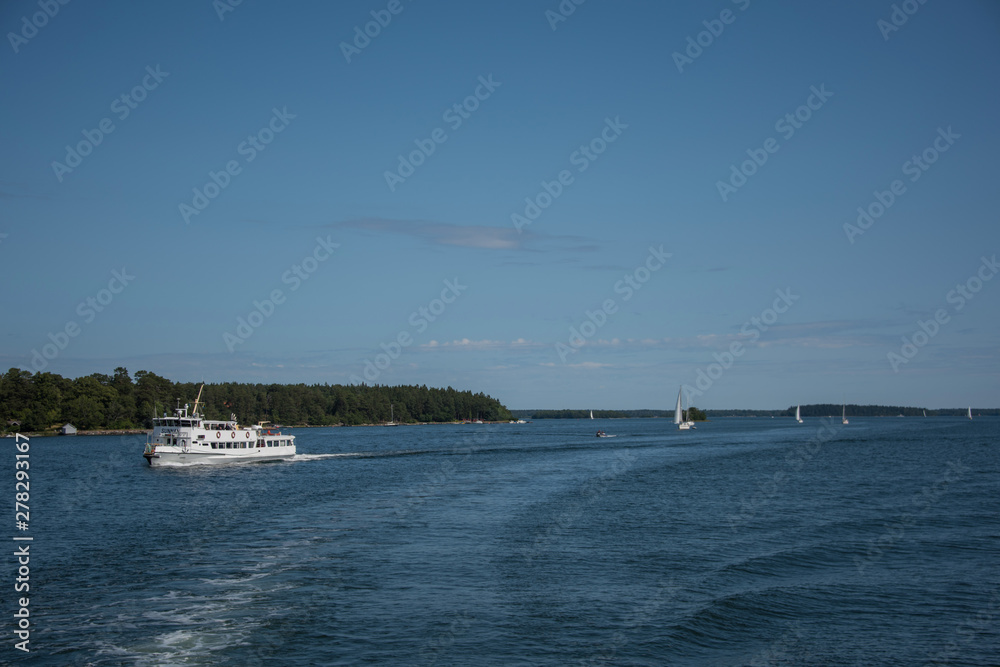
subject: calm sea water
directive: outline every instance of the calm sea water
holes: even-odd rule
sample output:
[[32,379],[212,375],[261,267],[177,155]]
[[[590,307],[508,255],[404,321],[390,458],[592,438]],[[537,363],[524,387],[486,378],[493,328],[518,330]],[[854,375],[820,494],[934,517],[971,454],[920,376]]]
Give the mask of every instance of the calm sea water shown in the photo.
[[[665,420],[552,421],[523,424],[296,430],[299,457],[288,462],[215,467],[149,469],[142,458],[142,437],[39,438],[31,440],[31,654],[13,649],[15,556],[12,540],[3,561],[1,662],[47,665],[760,665],[1000,665],[1000,419],[896,418],[794,423],[789,419],[721,419],[681,433]],[[9,538],[14,536],[14,440],[3,440]],[[618,437],[595,439],[598,427]]]

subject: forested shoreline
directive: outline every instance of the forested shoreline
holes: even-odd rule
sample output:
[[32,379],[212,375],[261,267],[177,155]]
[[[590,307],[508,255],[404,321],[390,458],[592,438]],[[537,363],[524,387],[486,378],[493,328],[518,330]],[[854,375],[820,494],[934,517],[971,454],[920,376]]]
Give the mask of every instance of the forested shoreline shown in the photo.
[[[922,417],[926,411],[926,416],[965,416],[967,408],[948,408],[930,409],[916,407],[848,404],[846,408],[846,416],[865,417]],[[693,406],[690,408],[694,421],[700,421],[726,417],[793,417],[796,406],[778,410],[727,409],[711,409],[701,410]],[[569,409],[556,410],[548,409],[516,409],[511,411],[516,417],[527,419],[587,419],[591,410]],[[600,410],[594,409],[593,414],[595,419],[610,418],[673,418],[674,410]],[[801,409],[801,417],[815,417],[840,416],[844,406],[840,404],[802,404]],[[973,413],[978,416],[1000,416],[1000,409],[992,408],[983,409],[973,408]]]
[[[227,419],[234,413],[240,423],[251,424],[263,421],[290,426],[346,426],[387,422],[393,416],[397,423],[447,422],[478,418],[487,421],[510,420],[512,415],[498,400],[481,393],[418,386],[216,383],[205,383],[201,398],[202,412],[208,419]],[[133,379],[125,367],[117,367],[112,376],[98,373],[74,379],[47,372],[35,373],[13,368],[0,377],[0,431],[46,432],[68,422],[81,430],[110,430],[151,428],[153,417],[172,412],[178,403],[193,406],[201,383],[177,383],[148,371],[137,371]]]

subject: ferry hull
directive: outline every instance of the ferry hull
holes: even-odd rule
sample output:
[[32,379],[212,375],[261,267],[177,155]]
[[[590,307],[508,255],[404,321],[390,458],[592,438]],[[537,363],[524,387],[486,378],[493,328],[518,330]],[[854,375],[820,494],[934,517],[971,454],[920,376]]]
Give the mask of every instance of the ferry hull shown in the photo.
[[201,465],[209,464],[216,465],[276,461],[284,460],[293,457],[296,452],[294,447],[281,447],[277,448],[267,448],[262,450],[236,454],[220,454],[212,452],[198,452],[164,451],[159,447],[153,453],[148,452],[143,454],[151,467],[170,466]]

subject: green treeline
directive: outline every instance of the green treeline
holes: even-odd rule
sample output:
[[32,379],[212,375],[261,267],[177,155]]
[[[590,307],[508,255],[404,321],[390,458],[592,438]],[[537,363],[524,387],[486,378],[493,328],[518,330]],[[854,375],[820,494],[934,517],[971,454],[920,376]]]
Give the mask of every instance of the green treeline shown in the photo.
[[[715,409],[701,410],[695,407],[690,408],[694,421],[704,421],[711,418],[730,417],[794,417],[795,405],[785,409],[779,410]],[[870,405],[865,406],[848,404],[846,408],[847,417],[894,417],[901,415],[908,417],[922,417],[925,409],[913,407]],[[568,410],[513,410],[512,412],[517,418],[532,419],[589,419],[590,410]],[[615,418],[673,418],[673,410],[593,410],[594,419]],[[815,417],[840,416],[843,408],[841,404],[814,404],[801,406],[801,417]],[[965,416],[968,408],[947,408],[945,409],[926,409],[927,416]],[[1000,409],[993,408],[985,409],[972,408],[975,416],[993,416],[1000,415]]]
[[[923,416],[924,408],[895,406],[869,405],[864,406],[849,404],[846,407],[846,413],[848,417],[854,416],[859,417],[884,417],[888,416],[895,417],[899,415],[908,416]],[[801,417],[809,417],[840,416],[844,406],[837,404],[813,404],[801,406]],[[790,406],[787,410],[777,413],[778,416],[794,416],[796,406]],[[927,410],[928,417],[946,413],[946,411]]]
[[[481,393],[415,386],[267,384],[222,383],[205,384],[201,399],[205,418],[226,420],[234,413],[241,424],[251,424],[263,421],[286,425],[355,425],[390,421],[390,403],[395,422],[444,422],[477,418],[487,421],[510,420],[512,415],[499,401]],[[178,402],[193,406],[201,383],[176,383],[148,371],[137,371],[133,379],[125,368],[117,367],[113,376],[98,373],[74,379],[46,372],[36,374],[13,368],[0,377],[0,431],[45,431],[68,422],[81,430],[151,428],[151,417],[172,414]]]
[[[642,409],[638,410],[593,410],[594,419],[645,418],[668,418],[673,419],[674,411]],[[520,418],[539,419],[589,419],[591,410],[577,410],[565,409],[563,410],[514,410],[513,413]],[[707,419],[706,412],[692,406],[690,410],[690,418],[695,421],[703,421]],[[685,416],[688,416],[688,411],[685,411]]]

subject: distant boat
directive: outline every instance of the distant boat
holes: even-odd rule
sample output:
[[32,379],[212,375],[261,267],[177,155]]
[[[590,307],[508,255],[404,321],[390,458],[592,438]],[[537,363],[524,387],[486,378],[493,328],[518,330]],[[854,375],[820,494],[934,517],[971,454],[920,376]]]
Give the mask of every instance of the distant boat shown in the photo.
[[923,417],[927,417],[925,408],[923,411]]
[[968,409],[967,415],[968,419],[972,420],[971,405]]
[[388,427],[390,426],[394,427],[399,425],[394,422],[394,417],[393,406],[394,405],[390,404],[390,421],[383,425]]
[[803,421],[800,414],[800,406],[797,406],[796,409],[795,418],[798,423],[803,423]]
[[593,412],[594,411],[590,410],[590,419],[592,420],[594,419]]
[[843,406],[842,413],[842,425],[846,425],[850,423],[846,417],[846,402]]
[[694,422],[689,419],[686,422],[683,417],[682,402],[682,388],[680,388],[678,394],[675,411],[674,422],[678,427],[679,430],[687,430],[695,428]]

